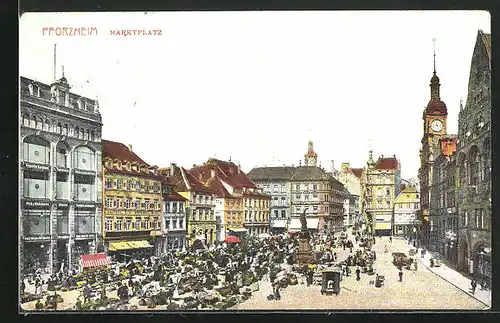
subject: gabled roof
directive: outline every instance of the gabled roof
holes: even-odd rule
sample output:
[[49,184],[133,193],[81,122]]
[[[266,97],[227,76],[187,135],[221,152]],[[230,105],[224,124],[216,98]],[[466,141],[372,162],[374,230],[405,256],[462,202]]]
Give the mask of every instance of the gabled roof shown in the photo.
[[150,166],[132,151],[125,145],[121,143],[102,139],[103,149],[103,159],[107,157],[114,159],[117,159],[121,161],[125,161],[136,162],[142,165]]
[[164,201],[185,201],[189,200],[187,199],[176,192],[173,192],[169,194],[163,194],[162,196]]
[[186,185],[185,186],[190,188],[191,191],[197,191],[202,192],[213,193],[213,192],[210,188],[206,186],[200,181],[192,174],[188,171],[182,167],[180,167],[181,173],[183,178]]
[[249,178],[254,181],[262,181],[283,180],[287,181],[292,177],[295,171],[295,167],[286,166],[284,167],[263,167],[253,168],[248,174]]
[[350,169],[351,171],[356,177],[361,178],[362,172],[363,172],[363,168],[352,168]]
[[399,168],[399,164],[398,160],[394,157],[379,157],[375,165],[375,169],[395,170],[398,170]]
[[206,182],[211,176],[211,170],[214,170],[221,180],[223,180],[233,187],[236,188],[256,188],[256,185],[252,181],[238,166],[231,162],[223,161],[214,158],[210,158],[203,166],[195,166],[190,170],[196,178],[201,178],[201,181]]
[[207,182],[206,181],[206,186],[210,188],[215,194],[218,197],[231,197],[233,196],[229,193],[220,180],[218,176],[214,176],[216,177],[209,178]]

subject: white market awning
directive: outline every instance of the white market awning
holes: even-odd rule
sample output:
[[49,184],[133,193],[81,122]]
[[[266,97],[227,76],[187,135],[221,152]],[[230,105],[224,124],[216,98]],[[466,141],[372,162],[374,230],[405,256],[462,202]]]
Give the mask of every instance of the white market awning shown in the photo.
[[[301,225],[300,219],[292,219],[289,226],[289,231],[300,231],[302,226]],[[307,224],[307,228],[310,229],[318,229],[319,219],[320,218],[306,218]]]
[[272,227],[277,228],[286,228],[286,220],[273,220],[272,223]]

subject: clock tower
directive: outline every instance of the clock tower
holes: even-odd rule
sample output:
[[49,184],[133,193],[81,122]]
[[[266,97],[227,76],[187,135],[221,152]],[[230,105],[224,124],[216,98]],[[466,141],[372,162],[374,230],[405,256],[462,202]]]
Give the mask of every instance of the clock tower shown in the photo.
[[422,146],[420,150],[420,167],[418,176],[420,181],[420,214],[419,218],[422,222],[422,233],[421,238],[424,245],[428,244],[430,228],[429,223],[430,189],[432,182],[432,165],[434,160],[440,152],[439,145],[439,139],[446,135],[447,109],[446,104],[440,99],[440,80],[436,73],[436,69],[435,50],[434,51],[434,68],[433,75],[430,82],[430,87],[431,91],[430,100],[424,109],[422,118],[423,120],[423,136],[421,142]]

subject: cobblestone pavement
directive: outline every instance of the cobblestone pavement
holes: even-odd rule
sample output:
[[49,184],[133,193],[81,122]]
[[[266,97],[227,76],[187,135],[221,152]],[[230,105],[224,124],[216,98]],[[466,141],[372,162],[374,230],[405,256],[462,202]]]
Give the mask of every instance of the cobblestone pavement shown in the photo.
[[[408,248],[403,240],[395,239],[390,243],[388,238],[377,239],[373,248],[377,254],[377,259],[374,264],[374,272],[385,276],[385,285],[378,289],[369,281],[373,281],[375,276],[361,274],[361,281],[356,281],[355,274],[342,278],[340,295],[320,295],[321,286],[315,285],[308,287],[301,284],[288,287],[280,291],[281,295],[281,301],[268,301],[267,297],[272,291],[270,283],[262,283],[260,290],[254,293],[250,299],[232,308],[232,310],[259,309],[284,309],[321,309],[325,310],[336,309],[372,309],[389,310],[404,309],[408,310],[427,309],[451,309],[460,310],[487,309],[485,305],[435,274],[424,266],[418,266],[418,270],[403,270],[403,281],[399,283],[398,270],[392,263],[392,252],[403,252],[408,255]],[[345,258],[349,252],[337,247],[339,259]],[[387,245],[388,252],[384,254],[384,245]]]
[[[471,280],[455,270],[449,267],[444,263],[439,267],[430,267],[430,258],[432,257],[431,252],[427,252],[423,259],[419,255],[418,260],[428,269],[434,273],[469,295],[480,301],[486,305],[491,306],[491,290],[482,290],[479,285],[479,282],[474,294],[471,294]],[[407,245],[407,242],[403,240]]]

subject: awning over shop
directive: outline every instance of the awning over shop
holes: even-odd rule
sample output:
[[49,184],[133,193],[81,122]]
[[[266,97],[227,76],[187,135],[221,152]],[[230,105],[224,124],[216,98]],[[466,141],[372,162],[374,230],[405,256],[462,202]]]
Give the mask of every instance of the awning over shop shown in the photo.
[[248,230],[244,228],[231,228],[233,229],[228,229],[229,231],[236,232],[247,232]]
[[154,247],[147,242],[149,241],[143,240],[139,240],[137,241],[128,241],[110,242],[108,250],[110,251],[125,250],[133,249],[146,248],[150,248]]
[[318,229],[319,219],[317,218],[313,218],[311,219],[307,219],[307,228],[310,229]]
[[272,227],[277,228],[285,228],[286,226],[286,221],[284,220],[273,220],[272,225]]
[[390,230],[391,228],[391,223],[376,223],[375,226],[375,230]]
[[[289,230],[290,231],[300,231],[301,229],[301,224],[300,219],[292,219],[290,223]],[[319,219],[317,218],[308,218],[310,219],[306,219],[307,223],[307,228],[310,229],[318,229]]]
[[111,264],[111,261],[109,257],[107,257],[105,253],[97,253],[99,254],[94,254],[82,255],[81,258],[83,268],[90,268],[106,266]]

